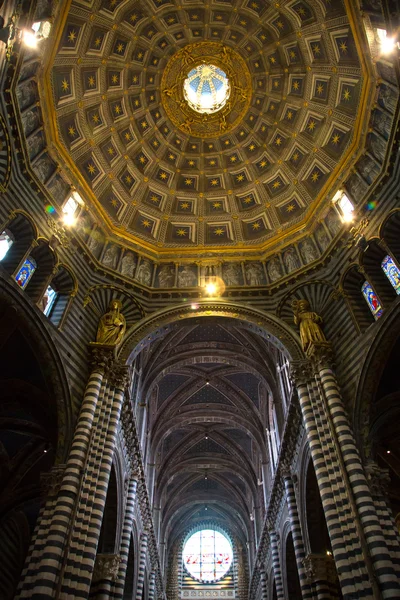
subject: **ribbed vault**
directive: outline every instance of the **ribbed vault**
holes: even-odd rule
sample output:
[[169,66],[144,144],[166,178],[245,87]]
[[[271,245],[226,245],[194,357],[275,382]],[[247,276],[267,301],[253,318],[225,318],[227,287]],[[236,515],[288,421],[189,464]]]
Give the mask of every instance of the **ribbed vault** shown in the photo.
[[243,544],[251,544],[262,519],[263,496],[269,484],[269,459],[266,441],[269,412],[274,402],[278,421],[282,420],[284,411],[277,376],[277,364],[285,360],[282,353],[273,342],[245,328],[240,322],[210,316],[208,319],[189,319],[170,329],[142,349],[135,361],[135,365],[140,367],[140,396],[142,401],[138,411],[143,436],[147,436],[146,461],[153,468],[155,487],[153,505],[160,510],[161,536],[169,548],[189,529],[208,519],[233,532]]

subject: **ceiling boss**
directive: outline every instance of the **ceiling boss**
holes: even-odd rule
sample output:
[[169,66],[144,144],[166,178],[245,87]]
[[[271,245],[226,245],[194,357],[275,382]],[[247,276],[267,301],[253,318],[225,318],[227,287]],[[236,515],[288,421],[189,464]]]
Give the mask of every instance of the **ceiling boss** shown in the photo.
[[182,131],[195,137],[217,137],[229,131],[239,123],[250,105],[252,88],[250,73],[243,58],[231,48],[215,42],[199,42],[185,47],[172,56],[164,71],[161,84],[163,106],[172,122]]

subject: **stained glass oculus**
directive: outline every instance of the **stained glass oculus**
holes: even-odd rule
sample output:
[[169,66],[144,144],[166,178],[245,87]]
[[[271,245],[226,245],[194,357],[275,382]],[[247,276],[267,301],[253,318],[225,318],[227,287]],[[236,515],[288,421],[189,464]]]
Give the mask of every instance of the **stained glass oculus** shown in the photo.
[[184,565],[191,576],[199,581],[210,582],[220,579],[228,572],[232,563],[233,554],[232,545],[225,535],[217,531],[211,529],[207,529],[196,532],[189,538],[184,547],[183,552],[183,559]]
[[191,70],[184,82],[184,95],[190,107],[197,112],[208,114],[214,113],[224,107],[230,96],[230,84],[226,73],[218,67],[212,64],[201,64]]

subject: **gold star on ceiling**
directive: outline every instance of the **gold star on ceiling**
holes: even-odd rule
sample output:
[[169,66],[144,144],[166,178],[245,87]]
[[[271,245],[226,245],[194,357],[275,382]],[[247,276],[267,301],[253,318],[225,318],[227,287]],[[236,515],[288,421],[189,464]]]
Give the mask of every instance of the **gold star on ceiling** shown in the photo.
[[213,206],[214,209],[217,209],[221,208],[222,205],[221,202],[214,202],[212,206]]
[[125,45],[123,43],[119,43],[117,46],[116,51],[121,54],[124,50],[125,49]]
[[256,145],[252,143],[251,145],[250,143],[249,150],[252,151],[256,149]]
[[237,161],[237,157],[234,155],[230,157],[230,162],[235,163]]
[[162,171],[159,175],[160,179],[165,180],[169,179],[168,178],[168,176],[166,172]]
[[312,183],[313,181],[314,183],[318,181],[320,175],[318,171],[314,171],[311,176]]
[[140,124],[143,129],[145,129],[149,126],[148,125],[146,121],[142,121]]
[[247,197],[243,199],[243,202],[246,204],[250,204],[252,202],[252,198],[251,196],[247,196]]
[[215,178],[216,179],[212,179],[210,182],[211,185],[213,186],[217,186],[219,183],[219,179]]
[[275,140],[275,145],[279,147],[279,145],[280,147],[282,143],[282,139],[281,137],[277,137]]
[[141,164],[145,164],[146,162],[146,157],[142,155],[139,157],[139,161]]
[[289,110],[288,109],[286,116],[287,120],[291,120],[293,117],[293,111]]
[[194,167],[196,163],[195,162],[194,160],[189,160],[188,162],[188,166],[193,167]]
[[128,142],[131,138],[131,134],[128,132],[127,131],[124,135],[125,138]]
[[278,21],[277,24],[277,25],[279,29],[283,29],[284,27],[284,25],[282,21]]
[[139,76],[134,75],[132,78],[132,83],[135,84],[137,83],[139,78],[137,77]]
[[252,225],[252,229],[256,231],[261,228],[261,223],[257,221],[258,222],[253,223]]
[[128,174],[125,178],[125,182],[129,185],[132,183],[132,177],[129,175]]
[[67,92],[69,89],[69,82],[64,78],[61,84],[61,85],[63,92]]
[[68,41],[72,43],[76,40],[77,35],[75,30],[71,30],[68,35]]
[[295,152],[292,156],[292,160],[296,162],[299,158],[299,153]]
[[119,75],[117,74],[113,74],[111,79],[113,84],[118,84],[119,82]]
[[95,87],[96,83],[95,78],[94,76],[89,76],[88,79],[88,83],[89,87]]
[[183,202],[180,204],[180,208],[184,210],[185,210],[189,209],[190,205],[188,202]]
[[320,95],[324,93],[324,86],[321,84],[320,83],[317,87],[317,93]]
[[109,155],[113,156],[115,153],[115,151],[113,147],[111,146],[109,147],[108,147],[107,151]]
[[68,134],[72,137],[74,137],[76,134],[76,130],[73,126],[69,126],[68,130]]
[[276,62],[276,61],[275,57],[271,56],[270,58],[270,62],[273,64],[277,63]]
[[214,234],[218,236],[220,236],[224,234],[225,230],[223,228],[219,227],[214,230]]
[[89,174],[92,175],[96,172],[96,168],[94,164],[90,163],[87,167]]
[[340,136],[339,134],[335,134],[333,135],[331,140],[332,144],[337,145],[340,141]]
[[294,80],[296,81],[293,81],[292,88],[295,90],[299,90],[300,86],[300,82],[298,80]]
[[289,213],[293,211],[294,209],[295,211],[295,205],[293,204],[289,204],[288,206],[287,204],[286,211]]
[[317,56],[319,56],[321,53],[320,45],[316,44],[312,46],[312,50],[314,55]]
[[341,42],[339,47],[341,52],[344,54],[346,54],[348,49],[346,42],[347,41],[342,41],[344,42]]
[[147,219],[143,219],[141,222],[143,226],[143,227],[148,228],[152,227],[151,226],[151,222]]
[[98,124],[100,120],[100,119],[99,115],[97,113],[92,116],[93,123]]
[[262,160],[259,164],[259,166],[260,168],[264,168],[268,164],[266,160]]
[[118,206],[118,202],[114,197],[110,202],[113,207],[117,207]]
[[98,48],[99,48],[102,42],[102,38],[101,37],[97,37],[94,42],[95,47]]
[[277,189],[281,186],[281,182],[279,180],[275,180],[277,181],[274,181],[272,185],[273,189]]
[[158,203],[159,201],[159,197],[153,194],[154,195],[150,196],[150,200],[153,202]]
[[122,109],[120,105],[116,105],[114,108],[114,111],[116,115],[119,115],[122,111]]
[[343,92],[342,98],[346,101],[349,101],[351,98],[350,90],[347,87]]
[[310,120],[310,122],[309,122],[307,127],[309,130],[310,131],[314,131],[314,130],[316,126],[316,122],[314,120]]
[[236,178],[237,182],[241,182],[244,181],[245,177],[243,174],[240,174],[236,176]]
[[178,229],[177,228],[176,232],[178,236],[182,237],[187,235],[187,230],[182,228]]
[[188,185],[192,185],[193,181],[191,178],[186,178],[185,181],[185,185],[190,186]]
[[295,59],[296,57],[296,55],[295,50],[294,52],[293,50],[289,52],[289,55],[291,59]]

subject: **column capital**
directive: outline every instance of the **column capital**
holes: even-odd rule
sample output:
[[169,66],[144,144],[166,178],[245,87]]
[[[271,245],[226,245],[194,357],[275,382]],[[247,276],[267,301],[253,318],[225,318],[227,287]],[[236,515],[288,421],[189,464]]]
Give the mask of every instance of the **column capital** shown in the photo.
[[312,363],[314,367],[318,369],[322,367],[333,367],[335,362],[334,352],[333,351],[332,344],[329,342],[313,342],[308,346],[306,353],[308,357]]
[[388,491],[388,487],[390,484],[390,479],[389,470],[382,468],[374,461],[371,461],[366,464],[365,468],[367,479],[371,492],[372,496],[387,496]]
[[313,371],[311,362],[308,360],[303,360],[299,361],[295,361],[291,362],[290,376],[295,388],[305,384],[313,379]]
[[66,467],[66,464],[60,464],[53,467],[49,472],[41,474],[41,482],[43,495],[51,497],[57,496],[58,492],[60,488],[65,471]]
[[91,365],[92,370],[98,369],[105,373],[108,370],[114,361],[115,357],[116,347],[114,346],[91,342],[89,345],[89,361]]
[[302,560],[308,580],[312,583],[315,583],[319,581],[326,581],[333,584],[337,582],[337,573],[333,557],[332,555],[316,554],[310,553]]
[[130,373],[129,366],[121,364],[117,362],[110,363],[108,374],[111,384],[118,388],[123,390],[129,385],[130,379]]
[[119,567],[121,559],[120,555],[116,554],[97,554],[92,578],[93,582],[96,582],[102,580],[116,581],[118,575]]

